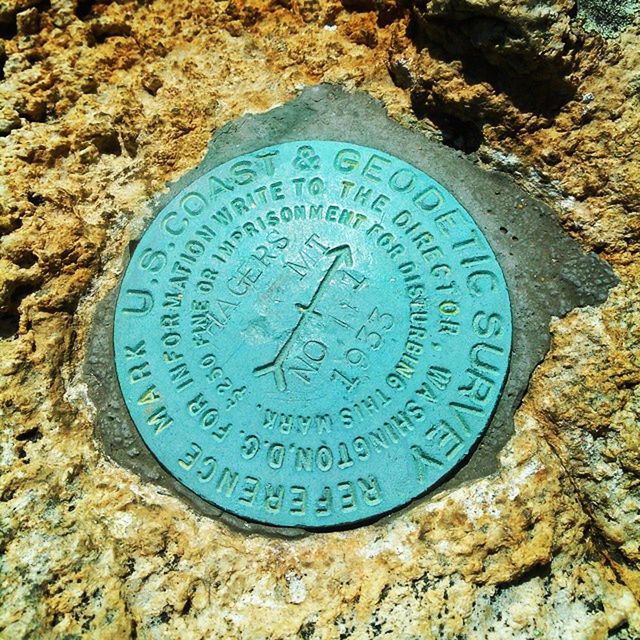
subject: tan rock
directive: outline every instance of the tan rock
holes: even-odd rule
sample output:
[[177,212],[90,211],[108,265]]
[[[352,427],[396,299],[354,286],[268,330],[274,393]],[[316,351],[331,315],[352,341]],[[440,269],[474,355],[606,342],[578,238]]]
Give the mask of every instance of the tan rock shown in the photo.
[[[168,0],[77,5],[61,0],[39,10],[39,31],[8,39],[0,99],[11,123],[0,140],[0,330],[0,417],[0,637],[323,639],[392,637],[397,640],[463,638],[631,639],[640,636],[638,560],[639,267],[637,57],[636,30],[607,43],[581,33],[567,16],[571,3],[441,1],[422,4],[427,20],[498,19],[520,30],[500,48],[474,43],[486,62],[511,76],[507,92],[488,77],[474,77],[459,56],[446,61],[427,49],[418,50],[407,35],[408,14],[394,2],[351,4],[351,9],[379,12],[356,15],[333,2],[240,3]],[[410,98],[431,136],[443,125],[454,143],[462,121],[476,126],[479,159],[512,171],[523,186],[556,206],[566,228],[587,247],[595,247],[615,265],[622,282],[602,308],[578,310],[553,325],[553,348],[534,378],[497,474],[420,503],[374,525],[351,531],[285,539],[245,534],[198,515],[178,500],[105,459],[92,435],[92,419],[79,373],[84,341],[96,300],[116,283],[123,248],[140,227],[150,197],[201,160],[213,130],[244,113],[264,111],[294,96],[302,85],[332,81],[372,92],[398,119],[415,124]],[[530,61],[524,83],[537,73],[576,92],[545,111],[523,94],[511,58]],[[9,24],[34,2],[2,2],[0,16]]]

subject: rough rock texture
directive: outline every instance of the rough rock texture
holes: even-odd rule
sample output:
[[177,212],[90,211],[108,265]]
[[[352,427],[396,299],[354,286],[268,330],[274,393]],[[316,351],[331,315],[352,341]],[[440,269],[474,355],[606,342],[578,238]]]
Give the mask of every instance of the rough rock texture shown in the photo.
[[620,35],[634,20],[635,15],[640,8],[638,0],[577,0],[578,16],[583,22],[583,27],[588,31],[594,31],[610,38]]
[[[582,30],[571,1],[421,0],[413,6],[391,0],[306,1],[172,0],[118,2],[7,0],[0,2],[0,161],[0,418],[0,638],[395,638],[487,638],[630,639],[640,637],[639,507],[640,339],[640,197],[638,25],[609,41]],[[294,96],[302,85],[330,81],[369,91],[403,122],[475,154],[478,161],[511,172],[522,185],[556,207],[566,229],[613,264],[622,282],[602,307],[577,310],[554,324],[552,350],[535,374],[498,474],[439,496],[370,527],[291,540],[247,536],[194,514],[187,507],[104,458],[92,436],[91,412],[78,373],[94,302],[117,280],[121,254],[150,197],[201,159],[213,129],[246,112],[265,110]]]

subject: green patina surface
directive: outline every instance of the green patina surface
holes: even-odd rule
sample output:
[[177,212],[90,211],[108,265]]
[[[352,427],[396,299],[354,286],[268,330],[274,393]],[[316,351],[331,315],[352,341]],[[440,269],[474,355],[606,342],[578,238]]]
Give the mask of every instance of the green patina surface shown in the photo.
[[412,165],[379,150],[357,144],[313,139],[282,143],[237,157],[205,174],[183,189],[160,211],[138,243],[121,285],[114,327],[114,350],[119,381],[130,415],[147,446],[171,474],[204,499],[236,515],[270,525],[328,528],[367,521],[404,505],[446,477],[469,452],[490,421],[507,373],[511,346],[511,307],[502,271],[479,227],[444,186]]

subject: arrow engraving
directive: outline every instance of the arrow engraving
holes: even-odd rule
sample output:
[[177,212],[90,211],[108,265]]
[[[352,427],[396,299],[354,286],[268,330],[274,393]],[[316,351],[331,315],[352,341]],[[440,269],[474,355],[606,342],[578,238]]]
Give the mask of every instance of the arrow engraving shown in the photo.
[[349,245],[340,245],[327,251],[325,255],[334,257],[331,264],[320,281],[308,304],[296,303],[295,308],[301,314],[296,324],[272,361],[254,369],[254,374],[259,377],[270,373],[273,374],[276,386],[280,391],[284,391],[288,388],[283,364],[287,357],[291,347],[306,319],[311,313],[315,313],[316,306],[324,290],[329,286],[331,279],[335,272],[343,266],[349,267],[353,265],[353,257]]

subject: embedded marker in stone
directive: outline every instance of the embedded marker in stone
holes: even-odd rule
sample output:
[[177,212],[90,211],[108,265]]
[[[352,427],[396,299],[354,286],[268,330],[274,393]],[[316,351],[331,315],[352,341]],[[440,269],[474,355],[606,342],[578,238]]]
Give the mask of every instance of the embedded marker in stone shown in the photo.
[[140,240],[121,283],[114,326],[114,343],[118,381],[132,420],[154,456],[179,481],[206,500],[242,518],[271,525],[322,529],[369,521],[410,502],[443,479],[465,458],[491,419],[507,373],[511,344],[511,309],[504,277],[492,250],[476,223],[446,189],[420,170],[385,152],[350,143],[307,140],[279,144],[232,159],[198,178],[160,211]]

